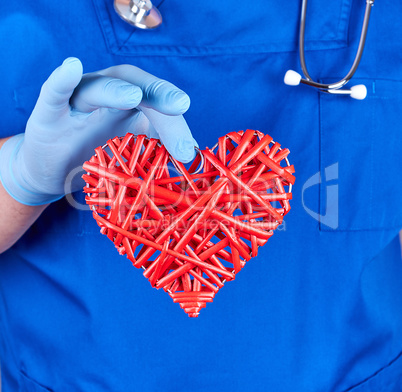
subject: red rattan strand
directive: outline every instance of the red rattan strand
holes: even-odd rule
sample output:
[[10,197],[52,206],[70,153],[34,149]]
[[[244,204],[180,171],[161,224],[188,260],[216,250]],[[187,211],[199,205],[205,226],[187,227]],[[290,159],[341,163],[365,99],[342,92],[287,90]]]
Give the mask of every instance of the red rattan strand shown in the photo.
[[[286,160],[290,150],[280,148],[280,144],[273,142],[271,137],[254,130],[231,132],[218,140],[216,148],[201,151],[203,161],[198,154],[189,168],[172,158],[158,140],[127,134],[122,138],[112,138],[103,148],[98,147],[94,156],[84,164],[86,201],[92,208],[94,216],[103,233],[113,242],[120,254],[126,254],[135,267],[144,269],[144,275],[155,288],[163,288],[180,307],[191,317],[196,317],[207,302],[212,302],[217,291],[228,281],[232,280],[251,258],[257,255],[259,246],[264,245],[289,211],[292,195],[288,188],[295,180],[293,166]],[[191,174],[202,162],[202,173]]]

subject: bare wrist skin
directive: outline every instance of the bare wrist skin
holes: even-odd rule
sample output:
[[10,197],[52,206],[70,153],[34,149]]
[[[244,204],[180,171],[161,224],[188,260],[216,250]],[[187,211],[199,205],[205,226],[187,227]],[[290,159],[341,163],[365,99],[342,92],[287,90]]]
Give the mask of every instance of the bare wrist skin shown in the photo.
[[[47,206],[48,205],[33,206],[29,206],[19,203],[8,194],[0,181],[0,209],[1,213],[0,218],[0,254],[5,251],[18,241],[18,240],[29,228],[37,219]],[[4,142],[9,138],[0,139],[0,149]]]

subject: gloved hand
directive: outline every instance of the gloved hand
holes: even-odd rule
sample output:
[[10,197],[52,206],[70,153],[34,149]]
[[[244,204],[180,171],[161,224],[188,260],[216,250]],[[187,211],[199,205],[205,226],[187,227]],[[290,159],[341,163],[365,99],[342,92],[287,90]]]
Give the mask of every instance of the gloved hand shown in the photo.
[[[136,134],[145,134],[149,137],[159,138],[173,157],[182,162],[188,162],[193,159],[195,142],[182,115],[188,109],[190,102],[186,94],[173,85],[130,65],[119,65],[97,72],[83,75],[82,63],[77,58],[68,58],[55,70],[44,84],[35,107],[27,123],[25,134],[17,135],[6,141],[0,151],[0,178],[4,187],[12,197],[21,203],[29,205],[41,205],[57,200],[64,195],[64,182],[69,172],[91,157],[95,148],[115,136],[121,136],[128,132]],[[74,191],[84,185],[77,177],[70,188]]]

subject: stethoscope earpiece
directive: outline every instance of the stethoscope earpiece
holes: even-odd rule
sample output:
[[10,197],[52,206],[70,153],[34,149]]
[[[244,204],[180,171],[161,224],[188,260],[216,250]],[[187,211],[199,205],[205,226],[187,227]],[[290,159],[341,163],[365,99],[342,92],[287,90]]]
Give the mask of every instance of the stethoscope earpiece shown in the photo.
[[302,78],[300,74],[297,72],[293,70],[288,70],[285,75],[284,79],[284,83],[291,86],[295,86],[299,85]]
[[357,85],[353,86],[350,88],[351,92],[350,94],[351,98],[357,99],[358,100],[362,100],[366,98],[367,94],[367,90],[366,86],[361,84],[362,85]]
[[[350,95],[350,97],[358,100],[362,100],[366,98],[367,94],[367,89],[365,85],[362,84],[353,86],[349,89],[338,89],[334,88],[330,89],[318,89],[321,91],[326,92],[331,94],[346,95]],[[307,80],[302,78],[302,76],[297,72],[293,70],[288,70],[285,75],[284,79],[284,83],[291,86],[296,86],[302,83],[308,84]]]
[[141,29],[152,29],[156,28],[161,25],[162,21],[162,17],[158,9],[154,6],[150,0],[114,0],[114,7],[118,15],[125,21],[132,25]]

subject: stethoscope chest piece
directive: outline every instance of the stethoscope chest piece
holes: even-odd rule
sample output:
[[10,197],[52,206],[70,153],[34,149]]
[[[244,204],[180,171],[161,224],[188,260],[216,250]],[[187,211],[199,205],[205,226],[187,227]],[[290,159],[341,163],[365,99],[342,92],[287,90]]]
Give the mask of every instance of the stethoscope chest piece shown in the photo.
[[153,6],[151,0],[114,0],[114,7],[119,16],[125,21],[134,26],[143,29],[153,29],[159,26],[162,22],[162,17],[160,13],[157,8]]

